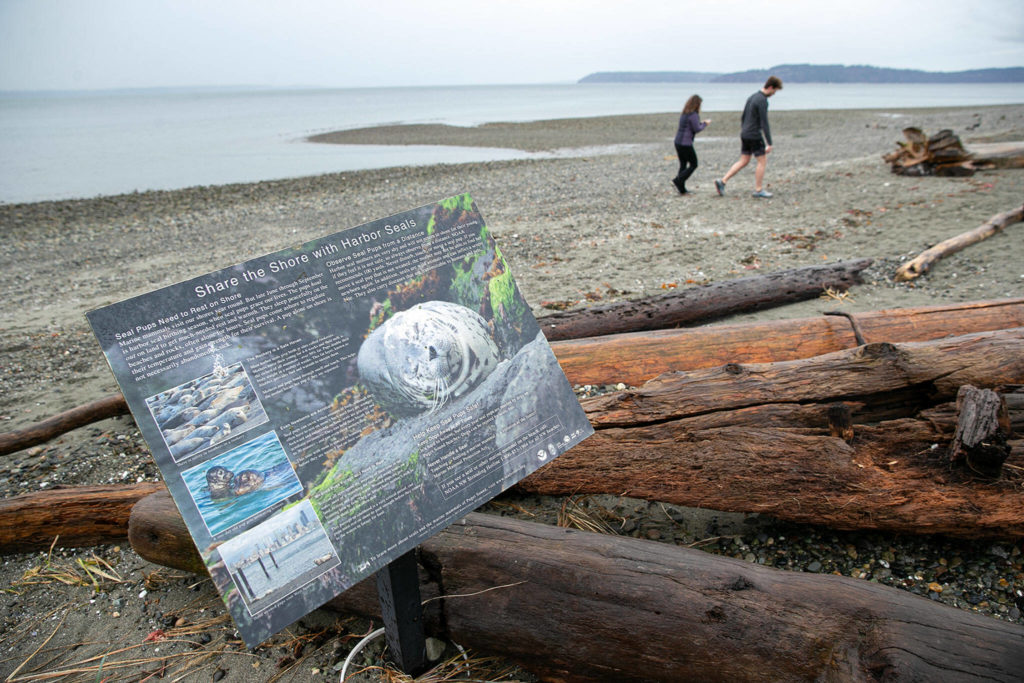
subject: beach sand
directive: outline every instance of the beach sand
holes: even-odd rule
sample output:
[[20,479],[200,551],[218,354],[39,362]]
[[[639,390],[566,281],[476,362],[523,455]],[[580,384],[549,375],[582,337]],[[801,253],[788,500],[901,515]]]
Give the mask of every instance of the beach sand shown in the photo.
[[[861,284],[841,300],[824,298],[729,318],[727,322],[817,315],[826,310],[859,311],[1024,296],[1024,241],[1019,224],[938,263],[930,273],[905,285],[893,282],[894,269],[931,245],[984,223],[992,216],[1019,206],[1024,196],[1024,170],[985,171],[964,179],[893,176],[881,155],[895,149],[905,126],[916,126],[929,133],[950,127],[965,143],[1024,140],[1024,105],[921,110],[771,111],[775,148],[769,158],[766,187],[776,195],[770,200],[752,199],[753,165],[737,175],[720,198],[712,185],[738,157],[738,113],[704,112],[713,124],[696,138],[700,166],[688,184],[694,194],[680,197],[670,183],[677,166],[672,143],[677,113],[486,125],[467,129],[442,126],[403,126],[327,134],[325,143],[447,144],[513,147],[534,153],[526,160],[352,172],[281,181],[134,194],[85,200],[0,206],[0,296],[4,300],[1,330],[0,425],[7,432],[118,390],[83,315],[87,310],[462,192],[471,192],[537,316],[558,307],[608,302],[776,270],[867,257],[875,260]],[[87,588],[28,587],[21,596],[1,595],[0,673],[7,676],[58,624],[44,616],[49,609],[68,615],[48,647],[94,639],[92,620],[102,619],[109,643],[135,643],[162,623],[163,606],[140,612],[143,573],[155,570],[123,547],[101,551],[131,577],[128,587],[91,596]],[[54,486],[158,479],[158,475],[132,421],[127,416],[80,429],[44,446],[0,457],[0,486],[5,497]],[[269,680],[281,655],[274,647],[260,652],[221,658],[195,676],[207,681],[216,667],[229,671],[224,680]],[[186,605],[196,594],[183,576],[159,588],[166,604]],[[37,554],[6,559],[0,579],[7,586],[40,559]],[[337,659],[329,647],[283,680],[309,680],[311,670]],[[210,614],[224,616],[209,586],[199,590]],[[68,562],[88,553],[68,552]]]

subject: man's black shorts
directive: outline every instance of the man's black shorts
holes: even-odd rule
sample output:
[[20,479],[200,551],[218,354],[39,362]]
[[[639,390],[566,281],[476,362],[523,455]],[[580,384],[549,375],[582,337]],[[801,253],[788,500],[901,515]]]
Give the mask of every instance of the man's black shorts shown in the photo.
[[761,139],[751,139],[741,138],[741,155],[751,155],[758,157],[765,155],[766,151],[765,142]]

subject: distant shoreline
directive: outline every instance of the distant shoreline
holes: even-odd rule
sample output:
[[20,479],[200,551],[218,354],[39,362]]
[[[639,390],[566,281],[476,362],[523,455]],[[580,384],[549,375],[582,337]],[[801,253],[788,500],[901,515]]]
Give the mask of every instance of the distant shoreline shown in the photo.
[[729,73],[682,71],[617,71],[592,73],[579,80],[578,83],[682,83],[686,82],[731,83],[755,83],[762,82],[771,75],[779,76],[784,82],[829,84],[848,83],[906,83],[929,84],[978,83],[1024,83],[1024,67],[989,68],[950,72],[939,72],[909,69],[898,69],[860,65],[851,66],[841,65],[783,64],[764,69],[757,69]]
[[[499,122],[467,127],[438,124],[399,124],[340,130],[309,136],[306,141],[317,143],[357,145],[431,145],[503,148],[534,152],[638,144],[669,144],[675,132],[679,112],[568,118],[523,122]],[[771,111],[770,118],[774,131],[800,130],[812,119],[817,125],[865,119],[871,120],[882,112],[894,116],[912,116],[939,111],[995,111],[1004,107],[1016,111],[1020,105],[987,105],[979,106],[927,108],[887,108],[788,110]],[[737,111],[704,111],[702,115],[715,121],[712,133],[716,136],[736,137],[739,133],[739,116]]]

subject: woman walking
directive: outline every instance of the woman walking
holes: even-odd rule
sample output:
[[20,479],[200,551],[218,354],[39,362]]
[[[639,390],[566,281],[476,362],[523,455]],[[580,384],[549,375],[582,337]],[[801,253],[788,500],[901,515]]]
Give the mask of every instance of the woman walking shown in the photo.
[[691,176],[698,166],[698,160],[693,146],[695,135],[711,123],[710,119],[700,120],[700,109],[703,99],[698,95],[694,94],[687,100],[680,116],[678,128],[674,141],[675,147],[680,164],[678,173],[672,181],[682,196],[688,194],[685,184],[686,180]]

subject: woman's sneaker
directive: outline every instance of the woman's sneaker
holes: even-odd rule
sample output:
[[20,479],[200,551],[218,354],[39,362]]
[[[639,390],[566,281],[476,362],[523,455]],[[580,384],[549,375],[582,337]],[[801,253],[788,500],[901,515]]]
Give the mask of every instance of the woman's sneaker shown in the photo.
[[717,192],[720,196],[724,196],[725,188],[725,183],[720,180],[716,179],[714,182]]
[[756,198],[770,198],[774,195],[772,193],[762,189],[752,193],[752,196]]

